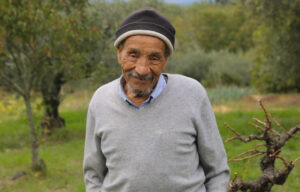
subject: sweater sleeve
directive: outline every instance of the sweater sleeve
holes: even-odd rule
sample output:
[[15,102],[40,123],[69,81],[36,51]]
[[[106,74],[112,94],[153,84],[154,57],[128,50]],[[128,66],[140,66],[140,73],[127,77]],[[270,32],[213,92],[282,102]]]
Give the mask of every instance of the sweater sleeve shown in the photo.
[[200,163],[204,170],[206,179],[205,180],[205,185],[207,192],[226,192],[228,187],[228,183],[230,178],[230,170],[227,163],[227,157],[221,137],[217,126],[215,116],[208,98],[205,92],[205,95],[201,102],[201,106],[195,121],[197,130],[197,144],[200,162]]
[[90,104],[87,116],[86,129],[85,145],[84,152],[83,170],[84,174],[84,179],[86,188],[86,192],[100,192],[101,190],[104,178],[107,171],[105,164],[106,159],[101,151],[100,143],[100,139],[97,136],[95,130],[96,124],[94,116],[91,109],[91,105]]

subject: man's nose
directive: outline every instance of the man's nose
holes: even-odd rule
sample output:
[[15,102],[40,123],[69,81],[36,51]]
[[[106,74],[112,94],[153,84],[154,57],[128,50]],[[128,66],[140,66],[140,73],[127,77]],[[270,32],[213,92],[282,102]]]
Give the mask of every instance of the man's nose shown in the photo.
[[141,75],[141,76],[150,74],[151,72],[150,67],[149,69],[149,64],[146,58],[140,58],[136,65],[135,69],[138,74]]

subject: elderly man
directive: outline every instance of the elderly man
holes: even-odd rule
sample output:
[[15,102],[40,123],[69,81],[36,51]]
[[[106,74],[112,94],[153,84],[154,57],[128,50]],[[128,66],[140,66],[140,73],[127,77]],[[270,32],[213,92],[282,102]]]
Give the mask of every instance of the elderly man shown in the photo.
[[224,148],[208,98],[204,89],[197,81],[181,75],[169,74],[161,74],[167,64],[168,57],[173,53],[175,30],[168,19],[153,9],[147,8],[132,13],[124,20],[116,33],[116,39],[114,45],[117,49],[117,57],[122,69],[122,77],[102,86],[95,92],[88,109],[84,158],[84,177],[87,192],[226,192],[230,173]]

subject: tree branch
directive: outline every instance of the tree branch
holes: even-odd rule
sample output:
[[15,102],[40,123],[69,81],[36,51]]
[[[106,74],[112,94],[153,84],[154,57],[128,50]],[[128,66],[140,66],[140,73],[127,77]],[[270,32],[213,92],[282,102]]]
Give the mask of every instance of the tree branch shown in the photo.
[[[248,123],[248,124],[254,127],[255,128],[256,128],[264,132],[265,130],[265,128],[259,126],[251,122]],[[272,129],[270,130],[271,132],[269,133],[273,136],[275,136],[279,137],[280,135],[281,134],[276,131]],[[254,119],[258,120],[259,119],[253,118]]]
[[1,71],[0,76],[4,79],[6,79],[4,80],[10,84],[7,84],[7,87],[10,88],[11,88],[21,95],[24,96],[25,96],[25,92],[24,91],[18,84],[11,80],[11,78],[10,78]]
[[231,138],[225,141],[231,141],[237,139],[238,139],[243,142],[245,143],[249,142],[253,140],[263,140],[265,139],[264,134],[263,134],[259,136],[255,135],[251,135],[247,138],[243,138],[238,132],[231,127],[230,126],[229,124],[225,123],[225,126],[235,134],[236,136]]
[[285,134],[280,135],[278,143],[278,146],[279,148],[285,145],[286,142],[295,134],[299,131],[300,131],[300,125],[296,125],[296,126],[292,128]]
[[19,51],[11,40],[7,39],[6,38],[7,48],[8,52],[9,52],[11,57],[13,58],[13,63],[14,61],[17,71],[17,78],[19,78],[19,82],[21,82],[23,84],[22,87],[26,87],[24,83],[25,83],[25,79],[23,78],[24,76],[24,69],[23,71],[20,67],[22,64],[21,63],[15,55],[15,53],[13,49],[14,49],[19,53],[17,53],[19,56],[20,58],[20,53]]
[[275,158],[277,158],[281,160],[282,160],[282,161],[287,169],[288,165],[288,164],[286,160],[282,157],[278,155],[276,155]]
[[228,162],[233,161],[241,161],[254,158],[255,157],[265,154],[265,152],[259,152],[257,153],[249,156],[243,157],[245,158],[236,159],[236,157],[233,158],[235,159],[231,158],[229,161],[228,159]]
[[269,114],[272,120],[283,132],[288,133],[288,132],[276,119],[270,114]]
[[[261,146],[263,145],[258,145],[254,148],[252,149],[241,153],[235,156],[228,160],[228,162],[233,161],[240,161],[252,158],[259,155],[267,153],[264,151],[257,150],[257,148],[256,147]],[[251,155],[243,158],[237,159],[237,158],[249,153],[253,155]]]
[[292,163],[294,166],[300,159],[300,157],[299,157],[295,159]]

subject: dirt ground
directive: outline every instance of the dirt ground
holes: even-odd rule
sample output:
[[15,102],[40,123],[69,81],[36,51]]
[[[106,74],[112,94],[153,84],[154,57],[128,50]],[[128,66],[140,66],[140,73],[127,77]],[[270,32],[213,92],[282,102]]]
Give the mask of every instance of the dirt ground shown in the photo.
[[239,110],[256,110],[260,109],[259,102],[261,100],[266,108],[271,109],[292,108],[298,108],[300,111],[300,94],[273,94],[271,95],[252,95],[244,97],[242,99],[235,101],[231,101],[224,103],[220,105],[213,106],[214,111],[217,112],[225,112]]

